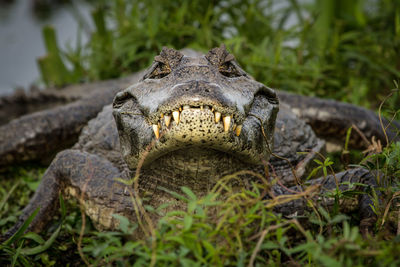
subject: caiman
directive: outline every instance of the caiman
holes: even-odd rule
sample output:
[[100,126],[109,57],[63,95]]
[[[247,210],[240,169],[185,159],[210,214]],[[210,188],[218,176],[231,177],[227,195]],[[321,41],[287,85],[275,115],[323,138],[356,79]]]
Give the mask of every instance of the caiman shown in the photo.
[[[325,139],[338,140],[345,135],[349,126],[356,125],[364,134],[364,139],[374,136],[384,139],[378,116],[371,111],[351,105],[334,101],[303,97],[280,92],[278,96],[274,90],[255,80],[240,67],[232,54],[223,46],[211,50],[205,55],[165,48],[156,56],[152,65],[136,83],[117,93],[111,105],[106,105],[99,114],[84,127],[78,141],[72,148],[59,152],[46,171],[37,190],[15,225],[4,237],[12,235],[39,206],[39,211],[28,230],[39,231],[44,228],[58,208],[59,194],[77,197],[83,205],[87,214],[98,229],[115,229],[119,222],[112,214],[120,214],[136,222],[135,208],[132,202],[132,186],[121,181],[138,177],[138,191],[145,204],[157,207],[165,203],[174,203],[168,208],[177,209],[185,206],[167,191],[179,191],[182,186],[189,187],[196,195],[204,195],[224,176],[240,172],[240,177],[244,184],[257,178],[242,173],[256,173],[267,178],[277,178],[280,182],[270,187],[274,195],[292,194],[292,190],[302,190],[294,181],[305,177],[314,158],[325,150]],[[363,168],[355,168],[314,180],[310,183],[321,185],[321,194],[339,185],[340,190],[347,190],[350,183],[363,183],[375,187],[374,174]],[[371,208],[372,202],[367,193],[358,196],[358,210],[360,214],[360,224],[365,230],[372,226],[376,218]],[[276,207],[275,211],[285,215],[300,214],[307,208],[305,202],[298,200]],[[79,104],[74,103],[58,109],[57,120],[64,116],[69,120],[80,116]],[[351,144],[362,148],[362,138],[352,134]],[[78,103],[89,103],[98,101],[95,97],[88,97]],[[68,112],[76,108],[72,117]],[[153,215],[152,220],[157,221],[157,215]],[[20,124],[13,122],[16,129]],[[39,132],[32,129],[33,135]]]

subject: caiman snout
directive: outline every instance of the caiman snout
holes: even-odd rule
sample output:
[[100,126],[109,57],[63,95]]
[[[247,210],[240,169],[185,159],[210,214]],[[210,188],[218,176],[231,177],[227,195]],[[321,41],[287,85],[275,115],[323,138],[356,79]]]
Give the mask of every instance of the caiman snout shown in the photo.
[[175,85],[172,89],[172,93],[179,94],[190,94],[201,95],[207,97],[211,95],[216,94],[220,95],[222,94],[221,90],[223,89],[218,84],[206,81],[200,81],[194,80],[196,81],[193,81],[182,83]]

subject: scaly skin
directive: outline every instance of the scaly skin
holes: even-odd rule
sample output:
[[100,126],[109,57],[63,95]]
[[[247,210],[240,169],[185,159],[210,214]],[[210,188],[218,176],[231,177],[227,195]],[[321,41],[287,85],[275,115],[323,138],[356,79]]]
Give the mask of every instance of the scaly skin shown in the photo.
[[[59,193],[76,197],[84,204],[86,212],[100,229],[114,229],[118,223],[110,214],[122,214],[135,222],[136,217],[131,197],[132,188],[114,178],[130,179],[139,172],[139,192],[147,204],[156,207],[164,203],[175,203],[169,208],[174,209],[184,208],[182,204],[160,188],[176,191],[182,186],[186,186],[199,195],[204,195],[222,176],[249,169],[266,177],[265,165],[271,156],[270,172],[288,186],[295,184],[291,166],[298,178],[304,176],[316,152],[322,152],[325,142],[316,137],[310,126],[296,116],[287,105],[281,104],[278,114],[278,98],[273,90],[255,81],[239,67],[233,57],[222,47],[213,49],[205,56],[188,57],[173,49],[164,49],[140,81],[116,95],[113,105],[104,107],[103,111],[84,128],[78,142],[73,148],[59,153],[46,172],[38,189],[29,204],[23,211],[18,223],[7,233],[6,238],[14,233],[37,207],[41,207],[29,230],[41,231],[57,209]],[[351,181],[374,185],[372,174],[361,168],[342,172],[323,181],[319,180],[322,193],[336,188],[336,182]],[[369,198],[364,195],[358,199],[363,227],[369,228],[374,221]],[[308,209],[303,201],[296,201],[282,206],[276,211],[288,215]],[[285,188],[274,186],[273,194],[288,193]],[[180,115],[168,122],[166,118],[176,113]],[[221,121],[215,121],[216,112],[221,113]],[[245,181],[253,178],[245,176],[240,176]],[[307,156],[296,152],[310,152]],[[157,217],[153,215],[152,220],[157,221]],[[346,190],[346,186],[341,186],[341,190]]]
[[[11,121],[7,124],[0,126],[0,168],[6,166],[34,160],[48,163],[58,151],[72,146],[76,141],[83,127],[102,110],[103,107],[111,102],[116,93],[133,82],[138,81],[139,73],[128,78],[122,79],[117,82],[111,80],[83,86],[83,90],[90,92],[78,100],[59,107],[56,107],[26,115]],[[77,91],[75,87],[71,86],[71,92]],[[75,96],[79,95],[79,92],[75,92]]]
[[[382,116],[382,125],[378,116],[372,111],[346,103],[342,103],[337,101],[296,95],[285,92],[278,92],[279,99],[290,106],[292,111],[311,126],[318,136],[335,143],[339,143],[343,144],[345,140],[347,129],[353,126],[357,127],[360,132],[364,135],[365,139],[353,129],[351,141],[349,145],[354,148],[362,149],[369,145],[367,142],[374,136],[385,145],[387,141],[391,142],[395,140],[399,140],[398,132],[400,131],[400,123],[396,121],[390,122]],[[386,137],[383,128],[386,128]]]
[[[100,95],[119,88],[119,90],[123,89],[133,83],[136,83],[138,79],[143,74],[137,73],[123,78],[82,84],[75,84],[60,88],[47,88],[43,91],[33,86],[28,92],[21,89],[16,90],[13,94],[10,95],[0,96],[0,127],[14,119],[32,113],[44,110],[52,110],[55,114],[58,107],[77,101],[94,93]],[[111,104],[113,96],[108,100],[107,104]],[[100,106],[99,111],[101,110],[102,106]]]

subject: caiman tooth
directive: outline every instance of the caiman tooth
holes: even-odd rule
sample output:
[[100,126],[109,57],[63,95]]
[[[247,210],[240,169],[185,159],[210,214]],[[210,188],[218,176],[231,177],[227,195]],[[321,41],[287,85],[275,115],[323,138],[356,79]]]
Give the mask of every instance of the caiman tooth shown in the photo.
[[215,112],[215,122],[218,123],[220,121],[221,117],[221,113],[219,112]]
[[179,107],[179,111],[181,112],[182,111],[182,107]]
[[164,118],[165,123],[166,127],[168,127],[171,121],[171,116],[169,115],[165,115]]
[[234,123],[232,129],[234,132],[237,126],[236,123]]
[[237,126],[235,132],[236,130],[236,136],[239,136],[241,132],[242,128],[242,125],[239,125]]
[[190,106],[189,105],[185,105],[184,107],[183,105],[183,110],[191,109],[190,108]]
[[229,116],[225,116],[227,117],[223,117],[224,130],[226,133],[229,129],[231,122],[231,117]]
[[161,112],[160,117],[163,118],[164,116],[163,112],[162,114]]
[[204,106],[202,104],[200,107],[200,110],[204,110]]
[[179,125],[180,117],[180,112],[178,111],[173,111],[172,114],[173,118],[177,125],[178,123]]
[[158,138],[159,140],[159,128],[157,124],[153,124],[155,125],[152,125],[153,130],[157,140]]

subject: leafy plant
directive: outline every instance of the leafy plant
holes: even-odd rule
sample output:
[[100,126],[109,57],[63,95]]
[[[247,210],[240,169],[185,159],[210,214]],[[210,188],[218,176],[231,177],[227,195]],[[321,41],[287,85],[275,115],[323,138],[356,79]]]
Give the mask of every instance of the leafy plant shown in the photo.
[[[11,266],[15,266],[17,264],[25,266],[31,266],[35,265],[26,256],[36,255],[41,253],[47,250],[52,245],[59,234],[61,229],[62,223],[61,222],[57,228],[52,234],[49,239],[45,241],[42,237],[35,233],[31,232],[25,233],[28,228],[30,224],[36,216],[39,211],[38,207],[27,219],[17,231],[10,237],[6,240],[0,244],[0,256],[4,257],[8,257],[11,261]],[[60,202],[62,218],[62,221],[64,220],[66,213],[63,197],[60,197]],[[29,246],[28,248],[24,246],[27,240],[29,240],[36,243],[37,245],[33,247]],[[51,263],[46,259],[46,265],[52,265],[56,262]]]
[[[258,80],[272,87],[304,94],[338,99],[373,108],[378,106],[390,91],[392,81],[400,78],[399,62],[400,44],[399,30],[400,4],[394,0],[379,1],[359,0],[353,1],[339,0],[316,0],[304,3],[296,0],[289,0],[279,3],[271,0],[217,1],[184,1],[143,1],[114,0],[112,1],[98,1],[92,14],[94,28],[85,46],[78,45],[76,51],[61,52],[55,45],[47,45],[49,53],[49,63],[57,73],[53,74],[42,65],[42,76],[46,84],[59,85],[82,81],[115,78],[147,67],[163,45],[180,49],[189,47],[205,51],[222,43],[226,44],[246,70]],[[393,108],[400,105],[398,93],[388,104]],[[64,61],[74,66],[71,70],[65,71]],[[45,34],[46,43],[49,44],[49,34]]]

